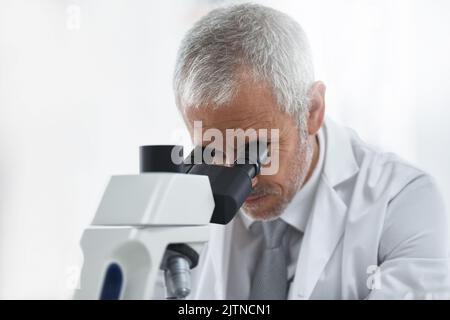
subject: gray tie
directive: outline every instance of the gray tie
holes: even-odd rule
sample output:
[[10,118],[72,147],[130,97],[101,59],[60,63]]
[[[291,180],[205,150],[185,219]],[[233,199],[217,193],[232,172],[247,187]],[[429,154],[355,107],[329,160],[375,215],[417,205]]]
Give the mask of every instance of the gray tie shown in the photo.
[[265,240],[265,247],[257,263],[253,277],[250,292],[249,299],[254,300],[282,300],[286,299],[287,293],[287,270],[286,253],[281,245],[282,239],[286,232],[287,224],[280,218],[275,220],[262,222],[263,231]]

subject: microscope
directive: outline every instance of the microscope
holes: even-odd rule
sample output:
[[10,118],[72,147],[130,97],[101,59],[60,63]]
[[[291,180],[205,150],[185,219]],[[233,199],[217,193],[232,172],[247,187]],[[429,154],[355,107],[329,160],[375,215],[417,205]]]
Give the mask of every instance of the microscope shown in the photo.
[[[210,237],[209,227],[210,223],[219,224],[226,224],[232,220],[252,190],[252,179],[260,173],[261,166],[267,158],[267,143],[246,143],[245,150],[239,151],[232,167],[205,162],[203,156],[205,147],[196,147],[187,158],[183,160],[183,148],[179,146],[156,145],[140,147],[140,174],[111,176],[91,225],[83,232],[81,243],[84,259],[80,280],[80,287],[75,293],[74,299],[97,299],[106,300],[129,299],[149,299],[154,296],[156,284],[163,274],[166,299],[184,299],[191,293],[191,270],[197,266],[201,250]],[[178,158],[183,161],[173,161]]]

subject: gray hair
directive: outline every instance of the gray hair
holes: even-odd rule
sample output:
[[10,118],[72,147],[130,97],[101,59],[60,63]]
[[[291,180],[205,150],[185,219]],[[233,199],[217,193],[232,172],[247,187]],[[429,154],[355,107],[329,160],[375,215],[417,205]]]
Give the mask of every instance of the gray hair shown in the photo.
[[287,15],[271,8],[254,4],[243,4],[215,9],[199,20],[185,35],[178,53],[173,83],[177,105],[182,110],[187,107],[198,107],[202,105],[211,105],[218,107],[230,102],[239,87],[238,75],[242,68],[249,70],[251,78],[255,81],[263,81],[270,87],[280,109],[295,116],[300,123],[304,123],[309,104],[308,91],[314,80],[314,74],[310,48],[305,34],[299,24]]

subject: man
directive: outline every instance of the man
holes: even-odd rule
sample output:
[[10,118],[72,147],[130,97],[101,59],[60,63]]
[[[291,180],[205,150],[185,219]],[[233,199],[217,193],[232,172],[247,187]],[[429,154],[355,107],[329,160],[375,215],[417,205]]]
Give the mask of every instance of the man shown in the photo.
[[447,215],[434,181],[428,175],[390,154],[380,152],[363,143],[355,133],[325,118],[325,84],[314,79],[309,45],[301,27],[287,15],[261,5],[245,4],[214,10],[198,21],[185,37],[180,48],[174,78],[174,87],[177,104],[193,137],[194,121],[201,121],[203,130],[214,128],[224,133],[227,129],[279,129],[279,168],[276,174],[259,176],[253,180],[254,190],[232,222],[225,226],[214,225],[210,241],[202,253],[200,264],[194,271],[194,290],[190,298],[213,299],[360,299],[449,298],[449,238]]

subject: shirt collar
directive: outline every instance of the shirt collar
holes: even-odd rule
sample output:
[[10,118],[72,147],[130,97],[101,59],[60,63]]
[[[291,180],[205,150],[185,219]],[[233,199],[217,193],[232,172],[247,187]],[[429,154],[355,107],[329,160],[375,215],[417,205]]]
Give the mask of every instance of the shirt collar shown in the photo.
[[[326,142],[322,127],[318,132],[317,136],[319,147],[319,159],[310,178],[301,188],[296,194],[281,215],[280,218],[299,231],[304,232],[308,221],[316,189],[320,179],[324,164],[325,144]],[[247,215],[242,209],[239,214],[244,225],[248,230],[256,220]]]

